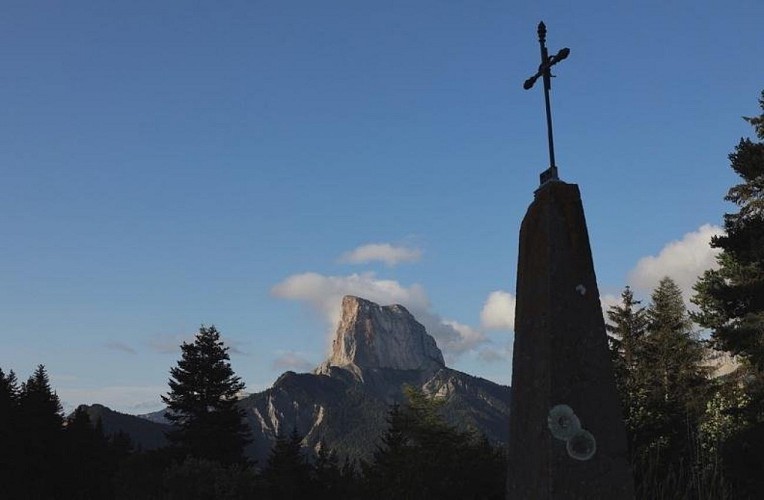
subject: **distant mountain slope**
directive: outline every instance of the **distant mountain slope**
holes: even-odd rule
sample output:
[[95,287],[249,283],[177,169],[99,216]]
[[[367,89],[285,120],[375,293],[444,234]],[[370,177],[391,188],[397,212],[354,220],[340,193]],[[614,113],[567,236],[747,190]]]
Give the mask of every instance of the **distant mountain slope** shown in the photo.
[[[288,435],[295,427],[304,437],[304,445],[316,452],[321,443],[343,456],[368,459],[388,426],[386,420],[391,403],[404,403],[403,387],[408,384],[444,401],[443,413],[449,422],[463,429],[477,429],[498,445],[507,443],[510,388],[448,368],[434,340],[406,309],[400,305],[384,306],[357,297],[345,296],[342,305],[342,317],[334,338],[331,356],[312,373],[285,372],[268,390],[242,398],[239,403],[252,430],[253,440],[247,453],[263,465],[279,432]],[[89,411],[100,415],[108,432],[123,430],[146,450],[165,443],[163,432],[169,428],[163,410],[136,417],[117,413],[94,404]]]
[[120,413],[99,404],[89,405],[80,405],[86,409],[90,420],[94,423],[100,419],[106,436],[122,431],[129,435],[135,447],[144,450],[156,449],[168,444],[164,433],[170,429],[170,425],[153,422],[137,416]]
[[496,444],[507,443],[509,388],[444,367],[424,382],[420,372],[412,371],[380,370],[375,375],[389,384],[389,391],[379,392],[352,378],[352,374],[342,369],[333,370],[330,375],[285,373],[276,382],[272,388],[240,401],[255,439],[249,451],[253,457],[264,461],[279,431],[288,434],[294,426],[304,437],[304,444],[316,452],[320,442],[342,455],[360,458],[368,458],[388,426],[386,420],[391,402],[404,402],[402,389],[405,384],[420,388],[427,394],[445,398],[443,412],[448,421],[463,429],[472,428],[480,431]]
[[477,429],[495,443],[507,443],[509,404],[509,387],[447,368],[434,340],[406,309],[399,305],[381,306],[357,297],[348,296],[343,299],[342,318],[334,339],[332,355],[312,373],[299,374],[288,372],[282,375],[270,389],[243,399],[240,403],[252,430],[254,441],[249,451],[253,457],[264,460],[279,432],[289,434],[294,426],[305,437],[304,444],[315,451],[321,442],[341,455],[368,458],[387,426],[386,419],[390,404],[404,401],[403,386],[408,385],[421,389],[424,393],[444,400],[443,414],[451,423],[460,427]]

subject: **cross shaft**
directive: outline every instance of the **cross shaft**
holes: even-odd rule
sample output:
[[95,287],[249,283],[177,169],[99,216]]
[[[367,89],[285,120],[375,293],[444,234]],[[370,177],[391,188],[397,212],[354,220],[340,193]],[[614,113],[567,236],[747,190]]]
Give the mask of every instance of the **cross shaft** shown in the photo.
[[541,63],[536,74],[525,81],[523,87],[527,90],[532,88],[538,78],[543,77],[547,129],[550,164],[549,168],[541,174],[541,183],[551,180],[558,180],[557,170],[554,153],[553,132],[549,91],[551,88],[551,67],[569,56],[570,48],[563,48],[558,53],[553,56],[548,56],[548,50],[546,46],[546,27],[544,23],[540,22],[537,30],[539,39],[541,55]]

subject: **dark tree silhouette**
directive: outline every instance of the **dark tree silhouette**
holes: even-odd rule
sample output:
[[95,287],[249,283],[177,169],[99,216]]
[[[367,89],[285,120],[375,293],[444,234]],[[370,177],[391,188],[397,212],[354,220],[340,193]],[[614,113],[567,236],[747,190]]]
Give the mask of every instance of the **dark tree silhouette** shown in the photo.
[[110,448],[109,442],[105,436],[100,421],[93,425],[84,406],[79,406],[67,420],[64,436],[64,452],[66,458],[62,466],[65,472],[63,482],[68,496],[76,498],[109,498],[113,497],[112,479],[116,471],[117,464]]
[[39,365],[32,376],[22,385],[19,400],[19,417],[18,424],[21,447],[19,458],[20,475],[17,479],[18,483],[24,485],[26,496],[30,498],[55,498],[61,495],[60,479],[62,455],[63,419],[62,408],[58,397],[51,388],[46,370],[43,365]]
[[[712,238],[711,246],[722,250],[717,260],[720,268],[707,271],[695,286],[696,295],[693,299],[701,311],[693,317],[698,323],[711,330],[716,347],[743,357],[753,368],[753,375],[759,378],[764,374],[764,114],[747,119],[754,127],[760,142],[754,142],[749,139],[741,139],[734,152],[729,155],[732,169],[741,177],[743,182],[730,188],[725,198],[739,207],[739,212],[724,214],[724,235]],[[764,401],[760,401],[763,407],[756,409],[760,414],[760,419],[764,419]],[[764,91],[759,102],[764,111]]]
[[19,389],[16,377],[12,370],[6,375],[0,368],[0,444],[0,484],[5,485],[11,490],[18,479],[18,461],[20,453],[19,418]]
[[[738,212],[724,214],[724,234],[713,238],[710,246],[722,250],[717,259],[719,268],[705,272],[693,289],[696,293],[692,300],[701,310],[692,317],[700,325],[710,330],[714,347],[737,356],[743,365],[737,372],[733,389],[741,389],[747,400],[723,410],[744,422],[723,445],[725,468],[730,477],[734,477],[741,490],[740,495],[758,496],[764,488],[764,449],[755,443],[764,443],[764,113],[758,116],[745,118],[754,128],[758,141],[747,138],[741,139],[729,157],[731,168],[743,181],[730,188],[724,199],[737,205]],[[764,90],[759,100],[760,108],[764,111]]]
[[244,462],[243,449],[250,439],[248,428],[243,419],[243,412],[237,405],[237,395],[244,387],[244,383],[234,374],[229,361],[228,349],[220,339],[220,334],[214,326],[206,327],[202,326],[192,343],[181,344],[182,357],[170,371],[171,377],[169,381],[170,392],[162,398],[169,408],[166,416],[175,426],[175,430],[168,434],[168,439],[183,454],[227,464]]
[[333,499],[346,497],[348,492],[348,478],[343,477],[343,471],[339,464],[339,460],[335,451],[328,449],[322,440],[319,444],[319,450],[313,464],[312,473],[312,482],[315,486],[312,497],[320,499]]
[[302,498],[309,494],[310,480],[310,467],[302,451],[301,445],[302,437],[294,427],[289,437],[280,432],[269,455],[266,466],[263,472],[263,477],[271,497],[275,499],[284,499]]
[[439,412],[443,401],[427,397],[422,391],[408,387],[406,393],[408,401],[404,406],[392,405],[388,417],[389,428],[381,438],[372,463],[365,466],[366,498],[380,498],[503,499],[505,494],[506,459],[503,453],[492,446],[483,437],[471,432],[463,432],[447,424]]

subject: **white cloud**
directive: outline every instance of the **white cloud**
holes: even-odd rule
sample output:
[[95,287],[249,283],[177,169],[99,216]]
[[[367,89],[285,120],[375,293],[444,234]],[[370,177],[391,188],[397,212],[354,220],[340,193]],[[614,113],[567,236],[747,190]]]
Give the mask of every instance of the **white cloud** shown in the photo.
[[504,355],[500,352],[489,348],[485,348],[478,352],[478,358],[482,361],[488,363],[494,363],[499,362],[506,361]]
[[387,266],[392,267],[403,262],[415,262],[419,260],[423,253],[421,249],[402,246],[395,246],[388,243],[373,243],[360,246],[351,251],[345,253],[340,257],[340,261],[345,263],[358,264],[366,263],[375,261],[384,262]]
[[[453,356],[460,354],[473,349],[485,342],[488,338],[484,333],[469,326],[452,320],[442,320],[439,318],[432,318],[439,321],[439,324],[433,325],[436,330],[438,328],[440,337],[447,340],[442,349]],[[452,332],[456,332],[457,336],[453,336]]]
[[293,351],[280,351],[277,358],[272,363],[272,368],[276,370],[288,370],[300,372],[306,372],[310,371],[314,368],[314,364],[312,363],[301,353]]
[[341,276],[327,276],[316,273],[309,272],[290,276],[273,287],[271,291],[274,296],[306,303],[321,315],[330,326],[330,334],[335,331],[340,319],[342,297],[346,295],[358,296],[383,305],[400,304],[408,309],[436,340],[438,345],[446,356],[454,357],[481,344],[486,339],[482,333],[472,328],[454,321],[445,320],[431,310],[431,306],[423,286],[416,284],[406,287],[396,281],[379,279],[371,272]]
[[717,226],[705,224],[696,231],[685,234],[681,240],[673,241],[664,246],[657,256],[648,256],[640,259],[634,269],[630,272],[628,281],[636,289],[648,295],[665,275],[672,278],[682,290],[686,300],[692,295],[692,287],[700,275],[706,270],[717,267],[716,256],[720,253],[718,249],[711,248],[709,244],[712,237],[723,233],[722,229]]
[[498,348],[494,347],[486,347],[478,352],[478,359],[486,363],[511,363],[512,359],[513,351],[512,343],[508,343],[503,347]]
[[608,318],[607,311],[613,306],[617,306],[621,305],[622,301],[621,297],[611,294],[602,294],[600,297],[601,306],[603,314],[603,317],[606,323],[608,322]]
[[481,311],[481,325],[485,328],[491,330],[514,330],[514,324],[516,300],[515,296],[508,292],[499,290],[490,293]]
[[300,301],[307,303],[329,321],[333,331],[337,327],[340,318],[342,297],[349,295],[359,296],[380,304],[400,304],[406,306],[414,315],[414,311],[425,311],[429,309],[429,301],[423,288],[419,284],[414,284],[407,288],[395,281],[377,279],[374,273],[370,272],[359,274],[355,273],[347,276],[327,276],[310,272],[290,276],[273,287],[271,291],[274,296],[281,298]]

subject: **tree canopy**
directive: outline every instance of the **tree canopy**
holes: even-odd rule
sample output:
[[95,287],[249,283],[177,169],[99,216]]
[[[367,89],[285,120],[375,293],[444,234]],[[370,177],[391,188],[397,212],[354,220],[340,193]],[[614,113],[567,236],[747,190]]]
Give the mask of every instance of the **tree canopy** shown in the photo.
[[[707,271],[695,286],[696,295],[693,300],[701,310],[694,318],[698,323],[711,330],[713,339],[717,347],[743,357],[753,365],[758,372],[764,372],[764,141],[764,114],[756,117],[745,119],[754,126],[759,142],[743,137],[729,156],[731,167],[740,177],[742,182],[730,188],[724,199],[737,205],[738,211],[724,214],[724,234],[716,237],[712,241],[711,246],[721,250],[718,260],[719,268]],[[764,91],[758,103],[764,112]]]
[[706,369],[704,365],[704,348],[693,328],[679,288],[672,279],[664,277],[651,295],[651,303],[643,308],[629,287],[622,292],[620,304],[611,307],[608,312],[608,332],[612,335],[611,344],[617,383],[624,412],[632,464],[639,493],[646,498],[655,495],[654,485],[665,485],[669,479],[681,474],[697,461],[696,450],[698,426],[705,408]]
[[692,316],[696,322],[710,331],[713,344],[716,349],[729,352],[741,361],[742,365],[716,396],[713,402],[716,413],[715,424],[726,422],[721,433],[725,438],[721,446],[726,471],[741,485],[758,494],[764,486],[764,479],[760,473],[764,462],[764,452],[760,444],[764,439],[764,90],[759,100],[762,115],[744,118],[753,126],[758,141],[742,137],[729,157],[731,169],[740,177],[740,182],[728,190],[725,200],[734,204],[738,210],[724,215],[724,234],[713,238],[711,246],[720,250],[717,260],[718,268],[706,271],[694,286],[695,294],[693,301],[700,310]]
[[461,431],[447,424],[440,414],[442,400],[428,396],[416,388],[408,387],[404,390],[408,399],[405,405],[392,405],[388,417],[389,429],[381,438],[372,462],[364,470],[367,492],[373,498],[439,498],[448,499],[483,498],[505,498],[506,462],[503,451],[491,446],[485,438],[473,432]]
[[175,430],[168,434],[168,438],[183,454],[219,462],[224,464],[244,461],[243,449],[249,441],[249,431],[243,419],[243,412],[237,405],[237,397],[245,384],[234,374],[229,361],[228,349],[220,338],[220,334],[214,326],[201,326],[192,344],[184,342],[181,346],[182,355],[176,366],[170,369],[169,393],[161,398],[168,406],[167,418],[175,424]]

